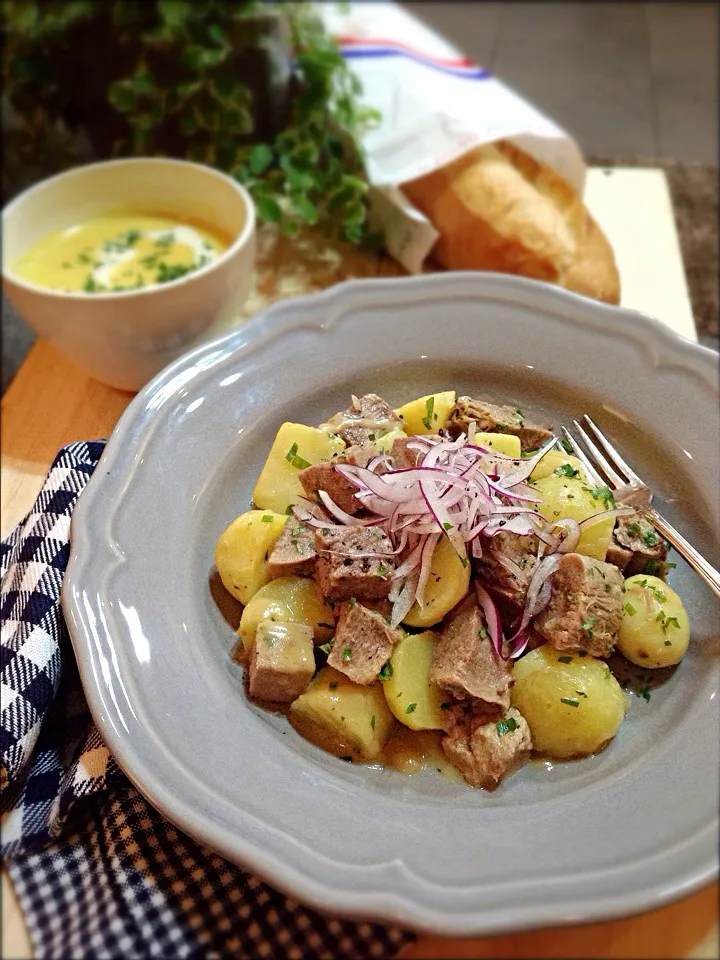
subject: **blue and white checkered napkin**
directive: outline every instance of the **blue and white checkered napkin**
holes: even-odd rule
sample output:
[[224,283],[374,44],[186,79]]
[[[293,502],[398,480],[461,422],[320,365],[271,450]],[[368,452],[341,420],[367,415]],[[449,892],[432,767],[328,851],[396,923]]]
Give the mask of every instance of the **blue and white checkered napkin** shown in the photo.
[[142,798],[119,769],[92,722],[80,684],[76,663],[59,606],[61,582],[68,558],[70,518],[74,504],[98,462],[104,443],[74,443],[59,451],[32,512],[2,544],[0,596],[2,631],[0,646],[0,809],[2,813],[2,852],[27,921],[36,957],[298,957],[390,957],[412,938],[406,931],[379,925],[330,919],[301,906],[179,832]]

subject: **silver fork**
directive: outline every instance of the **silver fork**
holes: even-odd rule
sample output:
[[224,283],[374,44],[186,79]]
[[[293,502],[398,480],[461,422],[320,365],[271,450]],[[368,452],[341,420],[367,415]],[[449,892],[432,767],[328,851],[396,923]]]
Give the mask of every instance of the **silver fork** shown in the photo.
[[563,435],[592,478],[599,484],[608,485],[613,488],[617,502],[635,506],[652,524],[659,533],[670,543],[716,594],[720,598],[720,573],[659,513],[651,506],[653,494],[651,490],[631,468],[598,428],[588,415],[584,415],[583,420],[590,432],[574,419],[573,426],[589,452],[589,456],[566,427],[561,427]]

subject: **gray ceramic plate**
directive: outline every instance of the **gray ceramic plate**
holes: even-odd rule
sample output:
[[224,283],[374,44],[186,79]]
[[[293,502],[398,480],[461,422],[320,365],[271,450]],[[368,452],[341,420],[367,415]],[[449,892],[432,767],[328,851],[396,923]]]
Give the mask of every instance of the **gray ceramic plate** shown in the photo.
[[314,424],[345,405],[350,393],[378,392],[394,403],[447,388],[513,402],[563,422],[587,410],[612,436],[655,489],[669,518],[717,564],[720,538],[717,357],[647,318],[594,303],[542,284],[489,274],[450,274],[409,279],[351,282],[318,295],[277,304],[238,329],[175,362],[138,395],[121,420],[72,520],[72,553],[64,588],[64,607],[91,710],[103,736],[124,770],[151,802],[185,831],[315,907],[456,934],[485,933],[621,915],[658,905],[709,882],[717,871],[719,750],[718,607],[711,594],[681,563],[670,578],[691,614],[692,649],[672,679],[654,691],[650,703],[636,697],[612,747],[596,757],[567,764],[530,763],[492,795],[427,773],[415,777],[341,762],[304,742],[285,722],[247,704],[239,670],[229,657],[234,636],[212,601],[207,585],[215,540],[229,521],[249,506],[251,490],[278,425],[286,419]]

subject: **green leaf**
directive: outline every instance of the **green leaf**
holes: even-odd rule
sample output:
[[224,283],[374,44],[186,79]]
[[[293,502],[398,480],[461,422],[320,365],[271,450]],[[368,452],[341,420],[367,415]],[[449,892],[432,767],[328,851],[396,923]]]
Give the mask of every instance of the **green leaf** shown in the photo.
[[254,176],[259,176],[266,171],[273,161],[273,152],[271,147],[263,143],[255,145],[250,152],[249,163],[249,170]]
[[193,135],[198,129],[198,127],[194,117],[188,113],[180,117],[179,126],[180,133],[184,136],[188,137]]
[[282,217],[282,210],[278,202],[270,196],[265,195],[255,196],[255,200],[258,214],[261,219],[271,222],[279,222]]
[[317,223],[318,217],[318,207],[310,201],[306,196],[298,194],[293,196],[291,200],[293,208],[302,219],[308,224],[313,225]]
[[108,89],[108,99],[111,105],[117,110],[122,113],[126,113],[134,109],[137,103],[137,99],[134,88],[130,80],[122,80],[112,83]]
[[182,57],[182,60],[185,66],[192,71],[197,72],[219,65],[227,58],[229,51],[229,47],[221,49],[207,48],[196,45],[190,45],[185,50]]
[[147,68],[143,66],[136,71],[129,80],[133,90],[137,94],[154,94],[157,90],[157,85],[153,76]]
[[179,97],[184,100],[188,99],[196,94],[202,89],[203,83],[201,79],[186,79],[179,82],[175,88]]
[[230,42],[227,34],[219,24],[215,22],[208,27],[207,34],[211,41],[219,47],[230,49]]
[[186,25],[191,15],[191,6],[193,5],[185,0],[157,0],[156,6],[164,25],[174,31],[178,30]]

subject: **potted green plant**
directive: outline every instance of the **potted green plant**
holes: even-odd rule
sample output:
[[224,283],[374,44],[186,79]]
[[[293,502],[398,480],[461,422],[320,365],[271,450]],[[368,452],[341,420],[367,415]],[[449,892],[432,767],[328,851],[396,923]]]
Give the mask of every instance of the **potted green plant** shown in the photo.
[[[133,155],[171,155],[212,164],[241,179],[253,193],[261,219],[277,222],[285,233],[294,233],[303,225],[317,225],[356,244],[368,239],[366,184],[356,136],[375,114],[360,104],[360,85],[308,3],[278,4],[236,0],[104,0],[2,0],[4,95],[14,115],[14,130],[7,134],[3,194],[18,188],[16,173],[22,169],[27,176],[43,175],[86,159]],[[85,155],[78,152],[78,131],[88,139]]]

